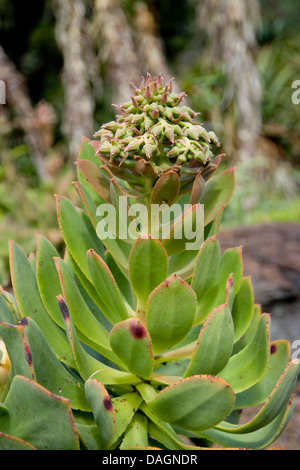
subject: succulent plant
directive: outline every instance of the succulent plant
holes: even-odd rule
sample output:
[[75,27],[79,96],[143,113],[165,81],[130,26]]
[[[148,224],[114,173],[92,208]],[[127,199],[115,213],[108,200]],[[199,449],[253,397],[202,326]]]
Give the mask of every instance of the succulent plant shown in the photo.
[[152,186],[147,179],[154,181],[164,173],[172,170],[180,174],[180,183],[179,194],[189,191],[195,176],[200,173],[205,180],[211,176],[218,166],[224,154],[214,156],[212,147],[220,147],[220,142],[213,131],[208,132],[195,118],[199,114],[187,106],[180,105],[186,94],[182,93],[177,94],[172,91],[172,78],[168,85],[164,86],[163,79],[161,75],[153,80],[149,73],[145,81],[144,77],[139,89],[132,83],[133,93],[131,100],[121,105],[114,105],[120,113],[115,121],[104,124],[95,135],[100,141],[93,142],[96,153],[104,164],[108,166],[114,175],[128,181],[130,186],[135,185],[148,195]]
[[[9,242],[12,291],[2,289],[0,295],[0,333],[9,357],[5,374],[0,374],[2,389],[0,408],[0,449],[97,450],[155,449],[186,450],[208,449],[214,442],[225,448],[263,449],[268,447],[284,429],[292,413],[294,405],[293,390],[300,367],[291,361],[288,341],[269,341],[270,315],[263,313],[255,302],[250,277],[244,276],[241,246],[221,251],[218,235],[220,219],[234,189],[234,169],[226,169],[214,173],[223,157],[212,155],[218,139],[194,121],[197,113],[180,104],[184,96],[173,94],[171,83],[164,88],[162,76],[153,80],[149,74],[138,90],[134,85],[132,101],[118,107],[120,114],[117,120],[102,126],[94,141],[84,137],[77,161],[78,180],[74,185],[82,201],[81,208],[65,197],[56,195],[58,219],[65,244],[65,252],[62,257],[44,236],[37,235],[37,252],[29,258],[17,243]],[[180,207],[182,211],[171,219],[168,233],[164,231],[159,221],[147,226],[134,216],[134,205],[151,212],[152,205],[163,206],[164,210]],[[203,214],[200,246],[186,249],[190,238],[183,229],[186,220],[194,227],[197,214]],[[119,237],[108,224],[106,236],[99,240],[99,225],[112,207],[118,227],[128,228],[127,237]],[[239,423],[241,410],[259,405],[259,410],[248,423]],[[126,205],[119,206],[120,196]]]

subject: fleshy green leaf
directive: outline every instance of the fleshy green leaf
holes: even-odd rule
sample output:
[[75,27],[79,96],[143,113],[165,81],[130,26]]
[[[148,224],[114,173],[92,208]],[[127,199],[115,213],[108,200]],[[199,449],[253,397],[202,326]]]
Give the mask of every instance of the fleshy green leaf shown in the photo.
[[139,413],[136,413],[133,418],[125,434],[124,438],[120,447],[121,450],[127,450],[134,449],[142,447],[148,447],[148,438],[147,419],[145,416]]
[[183,429],[198,431],[211,428],[224,419],[231,411],[234,405],[234,394],[230,386],[224,380],[211,376],[196,376],[184,379],[166,388],[160,392],[151,400],[147,404],[152,411],[161,419]]
[[115,415],[111,399],[109,394],[104,386],[98,380],[94,379],[89,379],[85,384],[85,391],[86,397],[89,403],[93,413],[95,421],[100,432],[101,438],[100,449],[107,449],[109,445],[113,438],[115,426]]
[[[26,350],[24,346],[23,335],[24,325],[20,324],[16,325],[12,325],[5,323],[0,322],[0,335],[5,343],[6,348],[10,359],[11,364],[10,375],[9,379],[8,388],[15,375],[22,375],[32,380],[32,371],[29,366],[26,355]],[[1,416],[1,410],[0,413]]]
[[56,296],[61,293],[61,287],[58,274],[55,265],[53,258],[59,256],[58,252],[51,242],[44,237],[39,235],[37,238],[37,259],[36,274],[38,287],[41,298],[49,314],[55,323],[63,328],[64,326],[63,322],[57,302]]
[[57,200],[57,208],[59,224],[68,250],[74,260],[87,278],[91,280],[86,258],[87,251],[93,249],[102,257],[104,256],[102,243],[96,236],[96,240],[94,230],[89,231],[82,217],[71,201],[65,197],[61,196],[56,196]]
[[238,293],[235,297],[234,302],[232,308],[232,316],[234,324],[235,338],[235,342],[240,339],[247,329],[251,321],[252,316],[254,307],[254,298],[252,286],[250,277],[246,277],[242,279]]
[[200,201],[205,188],[205,181],[201,173],[198,173],[193,183],[190,199],[189,203],[193,205],[199,203]]
[[154,353],[162,352],[180,342],[189,332],[193,323],[196,309],[196,296],[193,290],[188,284],[175,274],[171,276],[156,288],[149,296],[146,308],[146,325],[151,338]]
[[144,402],[141,406],[141,411],[149,418],[148,429],[149,434],[153,437],[166,448],[172,450],[202,450],[202,448],[185,443],[176,433],[171,425],[159,419],[154,412],[152,412],[148,406]]
[[[15,295],[12,293],[6,290],[1,286],[0,287],[0,295],[3,299],[6,304],[6,305],[10,311],[11,315],[13,319],[11,323],[15,324],[22,319],[16,300]],[[0,311],[0,316],[1,314],[1,309]],[[5,318],[4,321],[6,321]]]
[[178,360],[165,363],[157,369],[155,371],[152,375],[152,379],[155,379],[162,383],[169,385],[174,383],[184,376],[189,363],[189,359],[178,359]]
[[200,248],[202,244],[203,238],[204,223],[203,210],[201,204],[197,204],[190,206],[174,221],[170,228],[170,231],[163,236],[163,240],[162,242],[169,256],[181,253],[187,250],[195,250]]
[[234,332],[232,319],[230,311],[226,304],[213,310],[204,323],[201,329],[197,344],[189,365],[185,374],[185,377],[202,374],[212,375],[216,375],[224,368],[228,361],[232,352],[233,344]]
[[218,376],[221,377],[229,383],[236,393],[242,392],[252,386],[260,380],[264,374],[268,365],[269,357],[269,315],[263,314],[260,319],[258,327],[255,335],[251,342],[242,350],[233,356],[231,358],[223,370]]
[[205,293],[209,289],[215,278],[219,268],[221,257],[221,251],[220,247],[219,242],[216,236],[213,236],[205,241],[202,246],[197,256],[192,278],[191,285],[197,296],[198,301]]
[[263,449],[272,444],[279,436],[282,433],[290,419],[295,407],[295,400],[291,398],[286,408],[283,408],[278,416],[272,421],[269,424],[258,430],[253,432],[242,434],[234,434],[214,429],[209,430],[202,432],[198,436],[204,437],[226,447],[231,447],[244,448],[256,450]]
[[[92,144],[91,140],[86,137],[83,137],[82,140],[80,149],[78,154],[77,161],[78,163],[82,160],[87,160],[98,166],[100,162],[100,161],[99,157],[95,154],[95,150]],[[89,191],[92,196],[94,192],[94,191],[91,186],[86,180],[78,166],[77,171],[77,175],[80,182],[85,187],[87,191]]]
[[261,306],[258,304],[254,304],[253,309],[251,320],[249,325],[247,329],[240,339],[234,344],[233,354],[235,354],[241,350],[250,343],[256,332],[260,317],[262,312],[261,311]]
[[82,159],[75,162],[77,166],[81,171],[86,180],[97,193],[106,201],[110,203],[111,202],[110,193],[110,180],[109,176],[106,171],[101,168],[97,165],[88,160]]
[[43,304],[39,293],[36,279],[29,262],[23,250],[15,243],[10,242],[10,252],[11,274],[14,290],[19,309],[21,313],[22,317],[31,317],[35,321],[42,331],[51,347],[58,358],[69,365],[73,365],[70,349],[67,339],[64,333],[54,322],[50,317]]
[[213,177],[205,184],[205,188],[200,202],[204,207],[205,225],[208,225],[215,217],[218,213],[220,209],[223,205],[228,203],[232,195],[234,187],[234,169],[230,169],[226,170]]
[[[162,448],[173,450],[185,450],[190,451],[195,450],[200,451],[201,450],[207,451],[211,449],[208,447],[201,447],[196,445],[192,445],[191,443],[187,443],[182,440],[180,438],[176,433],[172,434],[170,431],[166,433],[166,426],[162,426],[167,424],[161,421],[157,426],[154,422],[150,422],[148,426],[149,432],[150,435],[163,446]],[[181,437],[184,439],[184,436]],[[186,439],[187,442],[189,441]]]
[[140,235],[140,232],[135,219],[130,209],[130,206],[126,195],[119,184],[114,178],[110,180],[110,195],[112,203],[112,206],[115,210],[114,214],[113,229],[112,229],[110,224],[108,227],[115,239],[119,239],[131,245],[135,242]]
[[150,336],[146,328],[141,321],[135,318],[131,318],[115,325],[110,334],[110,342],[112,349],[121,360],[129,371],[148,380],[153,370],[154,361]]
[[16,318],[13,316],[12,311],[9,305],[5,296],[0,292],[0,319],[1,321],[13,324],[17,323],[16,322]]
[[238,409],[255,406],[265,402],[269,397],[284,370],[287,366],[289,362],[290,350],[288,341],[284,340],[278,340],[271,343],[270,352],[270,356],[268,368],[260,381],[253,386],[243,392],[237,394],[235,407]]
[[[130,249],[131,248],[125,241],[116,239],[111,235],[101,239],[102,243],[111,254],[117,264],[122,266],[123,269],[128,269],[128,260]],[[79,182],[75,182],[74,185],[78,193],[81,198],[85,208],[93,226],[96,233],[99,222],[101,225],[101,218],[99,221],[99,213],[98,209],[101,204],[107,204],[103,199],[98,201],[98,206],[85,187]]]
[[128,318],[128,313],[117,285],[110,270],[102,258],[93,250],[89,250],[87,256],[87,262],[90,273],[90,276],[102,302],[101,309],[103,313],[112,324],[117,323]]
[[235,297],[234,288],[233,277],[233,273],[228,277],[226,285],[226,303],[231,312],[232,310],[232,309]]
[[152,191],[150,201],[151,204],[167,204],[170,206],[174,203],[178,195],[179,191],[180,183],[180,179],[178,174],[175,170],[171,170],[164,173],[157,181]]
[[80,149],[77,158],[77,160],[86,159],[93,162],[95,164],[96,164],[100,161],[98,156],[96,154],[94,146],[94,141],[84,136],[82,138]]
[[37,450],[35,447],[21,439],[8,435],[9,434],[0,433],[0,450]]
[[240,284],[242,279],[243,267],[241,251],[241,247],[237,248],[227,249],[222,255],[218,271],[215,276],[210,288],[208,288],[204,294],[197,302],[197,312],[195,322],[195,324],[203,323],[208,314],[216,307],[225,303],[226,301],[226,288],[228,279],[232,275],[235,296],[240,288]]
[[32,370],[35,381],[56,395],[69,399],[73,409],[90,410],[84,396],[83,384],[68,371],[54,355],[45,338],[41,331],[36,324],[31,318],[25,318],[23,321],[24,328],[22,333],[27,361]]
[[137,393],[133,392],[122,395],[118,397],[112,398],[113,407],[115,412],[115,430],[113,443],[110,445],[112,449],[116,444],[122,435],[124,434],[137,410],[138,410],[143,400],[141,396]]
[[88,307],[77,286],[73,273],[65,261],[56,257],[55,262],[61,285],[61,289],[73,319],[74,323],[80,334],[79,335],[82,340],[102,354],[106,357],[111,358],[109,340],[109,334],[105,327],[98,321]]
[[169,264],[168,275],[176,274],[182,278],[182,279],[187,280],[191,278],[194,269],[196,258],[198,254],[199,250],[188,250],[186,251],[169,257]]
[[112,274],[119,288],[124,300],[131,308],[135,309],[136,302],[136,298],[131,288],[130,282],[121,270],[118,265],[111,253],[108,251],[106,251],[105,256],[106,263]]
[[51,392],[59,396],[70,399],[72,407],[77,409],[88,410],[88,406],[85,400],[83,388],[79,380],[69,373],[53,353],[41,331],[33,320],[29,317],[23,319],[21,323],[17,326],[0,323],[0,331],[5,339],[7,348],[10,354],[11,368],[10,381],[17,375],[22,375],[30,379],[34,379],[38,383],[46,388]]
[[9,415],[5,422],[1,419],[1,431],[23,440],[40,450],[79,450],[79,443],[73,419],[69,401],[63,398],[56,396],[48,391],[42,386],[27,378],[20,376],[16,376],[13,381],[5,402]]
[[282,374],[277,384],[266,402],[256,415],[247,423],[240,425],[232,425],[229,423],[223,423],[218,426],[219,429],[224,430],[228,432],[241,434],[255,431],[269,424],[279,414],[282,409],[286,408],[297,380],[299,371],[299,364],[294,364],[290,362]]
[[78,413],[75,411],[73,413],[77,430],[78,432],[81,444],[81,448],[84,450],[101,450],[101,444],[102,440],[98,426],[95,423],[94,417],[93,417],[92,413]]
[[172,426],[168,423],[162,420],[148,407],[147,403],[156,396],[156,393],[152,387],[144,383],[137,385],[137,388],[141,394],[144,400],[140,407],[141,411],[147,416],[149,420],[148,425],[148,431],[149,435],[155,439],[165,447],[162,448],[166,448],[172,450],[203,450],[200,447],[188,444],[181,439],[179,435],[177,435]]
[[[96,230],[98,221],[98,219],[96,215],[97,209],[97,205],[95,201],[88,190],[87,189],[82,183],[77,181],[78,182],[73,182],[73,184],[79,195],[82,201],[84,207],[86,211],[95,230]],[[99,201],[96,202],[98,203],[107,203],[104,199],[99,196]]]
[[129,260],[129,270],[130,282],[133,289],[139,300],[140,308],[144,311],[148,297],[153,290],[167,278],[168,272],[168,259],[166,251],[160,241],[157,240],[148,235],[148,238],[139,238],[132,247]]
[[[91,281],[87,278],[76,263],[72,257],[69,252],[66,252],[64,259],[66,262],[74,272],[77,279],[79,283],[78,285],[79,289],[81,285],[81,293],[85,292],[85,296],[88,296],[93,303],[97,306],[99,313],[103,305],[103,303],[95,287]],[[111,325],[104,315],[101,312],[101,318],[100,322],[103,324],[107,324],[108,328]]]
[[138,383],[140,379],[132,374],[120,371],[104,364],[100,361],[91,355],[84,349],[79,340],[68,308],[62,296],[58,296],[58,300],[64,321],[66,330],[70,344],[71,349],[79,372],[81,376],[85,381],[92,377],[98,379],[103,385],[112,384],[125,384],[129,383],[131,384]]
[[[233,275],[234,291],[236,295],[239,290],[242,278],[243,268],[242,251],[242,247],[228,248],[223,254],[220,262],[219,271],[217,275],[217,281],[222,283],[222,289],[226,284],[227,280],[231,273]],[[219,294],[220,298],[224,299],[224,291],[221,296],[221,287]]]

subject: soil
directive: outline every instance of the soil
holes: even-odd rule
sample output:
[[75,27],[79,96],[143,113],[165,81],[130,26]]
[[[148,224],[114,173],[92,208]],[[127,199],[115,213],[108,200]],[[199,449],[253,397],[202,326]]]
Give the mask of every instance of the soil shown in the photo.
[[[251,276],[255,300],[255,302],[261,304],[263,312],[271,314],[271,329],[270,336],[271,340],[280,339],[286,339],[290,341],[291,347],[291,354],[299,352],[298,359],[300,358],[300,225],[294,224],[265,224],[254,226],[246,227],[220,232],[220,242],[222,250],[235,247],[242,246],[244,276]],[[294,391],[296,398],[296,406],[292,417],[283,434],[270,447],[279,446],[283,450],[300,450],[300,376]],[[250,417],[248,412],[244,409],[243,420],[248,421]]]
[[240,228],[229,231],[225,231],[220,234],[220,243],[223,250],[238,246],[242,246],[243,265],[244,275],[251,277],[256,303],[261,304],[263,312],[271,314],[271,339],[287,339],[292,343],[300,339],[300,225],[292,224],[267,224]]

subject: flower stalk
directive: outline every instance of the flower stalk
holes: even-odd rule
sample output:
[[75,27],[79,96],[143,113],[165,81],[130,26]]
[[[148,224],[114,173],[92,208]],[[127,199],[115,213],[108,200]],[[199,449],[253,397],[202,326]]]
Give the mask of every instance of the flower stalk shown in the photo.
[[[0,390],[0,449],[107,450],[151,449],[202,450],[215,443],[226,449],[267,449],[280,434],[290,419],[295,404],[293,390],[298,377],[299,365],[290,361],[290,347],[288,341],[270,341],[270,315],[262,312],[255,301],[250,278],[243,274],[242,247],[233,247],[222,252],[218,238],[221,215],[229,202],[234,188],[234,169],[219,169],[224,155],[214,153],[220,144],[214,133],[206,131],[196,120],[198,114],[183,104],[185,93],[174,94],[172,80],[165,86],[161,75],[154,79],[148,74],[139,87],[132,84],[133,95],[126,103],[116,106],[118,113],[116,120],[103,125],[92,141],[83,137],[76,165],[78,181],[73,183],[82,203],[78,208],[67,197],[56,195],[58,223],[66,246],[63,258],[47,239],[38,235],[36,257],[28,258],[20,246],[10,241],[10,265],[13,292],[0,291],[0,330],[11,365]],[[259,410],[249,422],[239,423],[241,410],[259,406]]]

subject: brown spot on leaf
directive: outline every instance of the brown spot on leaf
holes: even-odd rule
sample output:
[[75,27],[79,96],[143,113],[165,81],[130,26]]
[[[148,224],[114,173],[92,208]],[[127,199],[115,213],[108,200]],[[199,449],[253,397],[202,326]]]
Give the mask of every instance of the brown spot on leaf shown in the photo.
[[277,346],[274,344],[272,344],[270,349],[270,353],[273,354],[277,351]]
[[30,368],[31,366],[32,368],[32,355],[28,344],[26,343],[24,343],[25,354],[26,360]]
[[112,410],[113,406],[111,400],[112,399],[108,396],[104,398],[103,403],[104,408],[109,411]]
[[146,335],[146,330],[144,326],[140,323],[139,322],[135,322],[130,324],[130,332],[132,336],[136,339],[143,339]]
[[57,298],[58,304],[62,315],[64,320],[70,319],[69,318],[69,311],[66,303],[60,294]]

